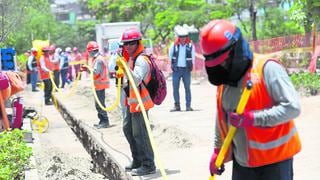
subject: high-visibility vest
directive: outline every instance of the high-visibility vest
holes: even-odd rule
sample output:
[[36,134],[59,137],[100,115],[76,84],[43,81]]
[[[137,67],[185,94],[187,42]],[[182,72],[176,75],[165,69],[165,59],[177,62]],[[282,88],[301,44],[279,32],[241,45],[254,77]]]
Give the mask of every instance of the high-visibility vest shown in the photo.
[[[49,79],[50,77],[49,72],[44,71],[41,67],[41,64],[40,66],[39,64],[39,69],[40,79],[42,80]],[[44,57],[44,60],[46,68],[50,70],[52,69],[52,62],[51,64],[50,59],[49,57],[41,56]],[[40,64],[40,62],[38,63]]]
[[[291,158],[301,150],[301,143],[293,120],[291,120],[286,123],[271,127],[261,127],[253,126],[244,129],[248,142],[245,146],[244,150],[248,156],[248,162],[246,162],[248,167],[257,167],[275,163]],[[246,75],[246,79],[250,78],[253,83],[253,87],[245,109],[248,111],[260,110],[270,108],[273,106],[272,99],[268,93],[267,88],[265,85],[263,77],[263,68],[266,62],[271,59],[264,59],[258,60],[258,59],[253,61],[253,65]],[[223,140],[225,138],[227,131],[227,127],[222,106],[222,98],[223,86],[219,86],[217,93],[217,99],[218,125],[220,130],[220,134]]]
[[[138,88],[145,110],[148,110],[154,106],[154,104],[148,91],[143,82],[137,87]],[[140,107],[135,93],[131,85],[129,87],[129,96],[127,99],[127,103],[129,104],[131,113],[137,112],[141,112],[141,108]],[[150,70],[147,75],[143,80],[145,83],[146,85],[151,79],[151,68]],[[151,63],[149,59],[145,56],[144,55],[144,59],[149,62],[150,67],[151,67]],[[130,69],[134,70],[133,64],[131,64],[130,67]]]
[[109,88],[110,87],[110,83],[108,75],[108,71],[107,66],[105,62],[102,58],[102,56],[98,56],[98,57],[94,59],[94,61],[92,65],[94,66],[95,63],[98,63],[98,61],[101,61],[103,65],[103,70],[102,74],[100,74],[94,75],[94,85],[96,90],[100,90]]
[[[58,61],[54,63],[52,62],[52,70],[59,70],[60,69],[60,59],[59,59],[59,61]],[[52,55],[51,58],[56,58],[56,54]],[[59,58],[61,58],[59,57]]]

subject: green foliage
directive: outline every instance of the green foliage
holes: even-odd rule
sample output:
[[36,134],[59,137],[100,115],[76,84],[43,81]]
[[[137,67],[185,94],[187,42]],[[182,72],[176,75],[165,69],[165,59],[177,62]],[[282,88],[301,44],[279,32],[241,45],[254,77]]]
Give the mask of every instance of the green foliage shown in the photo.
[[0,179],[13,179],[17,178],[24,168],[29,162],[29,158],[30,158],[32,154],[32,150],[31,147],[27,147],[26,143],[22,140],[24,136],[23,131],[16,129],[12,130],[14,131],[9,131],[1,132],[0,135],[0,165],[1,163],[0,170]]
[[290,75],[291,80],[296,89],[301,90],[305,90],[307,95],[309,95],[316,91],[320,91],[320,75],[313,73],[314,74],[307,72],[301,72],[299,73],[294,73]]

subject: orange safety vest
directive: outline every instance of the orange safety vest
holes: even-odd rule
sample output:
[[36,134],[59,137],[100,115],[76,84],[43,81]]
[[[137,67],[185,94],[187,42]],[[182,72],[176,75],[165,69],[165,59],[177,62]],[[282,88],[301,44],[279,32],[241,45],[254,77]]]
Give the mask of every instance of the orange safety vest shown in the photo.
[[103,57],[99,56],[96,58],[95,58],[93,63],[92,65],[93,67],[96,62],[97,64],[97,61],[102,61],[103,63],[103,70],[102,74],[93,75],[94,81],[94,85],[96,90],[100,90],[109,88],[110,86],[110,82],[108,76],[108,71],[106,63],[101,58]]
[[[60,66],[60,58],[59,61],[54,63],[52,61],[52,70],[59,70]],[[51,58],[55,58],[55,54],[51,56]]]
[[[148,110],[154,106],[154,104],[147,89],[143,83],[142,83],[137,87],[139,91],[140,89],[140,94],[145,110]],[[138,102],[137,98],[131,85],[129,87],[129,96],[127,99],[127,101],[130,107],[130,112],[132,113],[137,112],[141,112],[141,109]],[[151,69],[150,70],[147,75],[143,81],[147,84],[151,79]],[[149,63],[150,67],[151,68],[151,63],[149,59],[145,56],[144,55],[144,59]],[[133,63],[130,65],[130,69],[133,70],[133,68],[134,70]]]
[[[41,80],[45,80],[50,78],[49,72],[44,71],[41,67],[40,62],[39,63],[39,70],[40,78]],[[50,71],[52,68],[52,62],[51,64],[50,59],[49,57],[41,56],[44,57],[44,60],[46,68],[48,68]]]
[[[301,150],[301,143],[293,120],[291,120],[286,123],[271,127],[253,127],[245,128],[245,133],[248,139],[248,143],[246,145],[246,149],[248,156],[248,161],[246,164],[250,167],[257,167],[282,161],[292,157]],[[253,65],[246,75],[245,81],[250,78],[253,83],[253,87],[245,109],[245,110],[250,111],[267,109],[273,107],[272,99],[268,93],[263,77],[263,68],[265,63],[272,59],[263,59],[259,60],[257,59],[253,61]],[[227,127],[224,114],[222,107],[222,98],[223,86],[219,86],[217,92],[217,101],[218,123],[222,139],[224,140],[227,131]],[[244,83],[243,87],[245,87]]]

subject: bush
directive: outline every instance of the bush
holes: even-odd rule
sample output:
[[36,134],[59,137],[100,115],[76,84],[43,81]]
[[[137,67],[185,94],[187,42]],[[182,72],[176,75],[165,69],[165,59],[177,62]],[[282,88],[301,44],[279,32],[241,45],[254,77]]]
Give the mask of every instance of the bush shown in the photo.
[[305,91],[306,95],[316,95],[319,90],[320,92],[320,77],[319,75],[315,73],[302,72],[300,73],[294,73],[290,75],[292,82],[296,89]]
[[20,179],[19,176],[23,171],[25,167],[25,166],[29,164],[29,158],[31,157],[32,153],[32,148],[27,146],[23,139],[24,137],[24,131],[23,131],[16,129],[12,130],[14,131],[5,131],[0,133],[0,165],[1,163],[0,170],[0,179]]

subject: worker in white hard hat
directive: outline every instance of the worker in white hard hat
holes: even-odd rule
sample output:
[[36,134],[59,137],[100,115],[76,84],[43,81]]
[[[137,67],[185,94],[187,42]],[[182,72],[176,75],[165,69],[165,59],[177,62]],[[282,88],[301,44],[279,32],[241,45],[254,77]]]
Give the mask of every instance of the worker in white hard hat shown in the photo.
[[174,107],[171,112],[177,111],[181,111],[180,104],[180,97],[179,93],[180,81],[182,79],[184,85],[185,93],[186,111],[194,111],[191,107],[191,91],[190,87],[191,83],[191,72],[193,68],[193,63],[195,59],[195,49],[190,40],[188,36],[188,32],[185,28],[181,28],[176,31],[178,36],[175,41],[171,46],[169,50],[169,58],[171,61],[172,77],[173,89],[174,103]]

